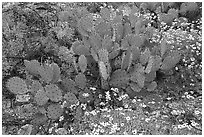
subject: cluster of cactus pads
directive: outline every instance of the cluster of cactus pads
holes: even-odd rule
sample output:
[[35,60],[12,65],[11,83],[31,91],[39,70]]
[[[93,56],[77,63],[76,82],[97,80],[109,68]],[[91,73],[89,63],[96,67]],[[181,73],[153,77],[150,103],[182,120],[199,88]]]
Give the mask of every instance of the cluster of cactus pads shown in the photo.
[[41,65],[37,60],[33,60],[29,61],[28,60],[24,60],[24,63],[26,67],[26,69],[30,74],[38,76],[41,76],[42,80],[47,83],[55,83],[59,81],[60,79],[60,70],[59,66],[55,63],[49,64],[45,64]]
[[[27,61],[29,60],[24,60],[24,64],[28,73],[41,79],[39,81],[34,79],[29,89],[24,79],[17,77],[13,77],[8,80],[7,85],[8,88],[11,92],[23,98],[25,96],[20,96],[30,92],[34,93],[34,100],[40,109],[41,115],[37,115],[35,120],[31,121],[35,124],[43,123],[49,118],[54,120],[60,117],[63,113],[63,109],[60,103],[64,99],[70,104],[75,104],[79,101],[83,103],[90,101],[93,97],[91,92],[87,87],[88,83],[85,73],[88,69],[88,60],[91,56],[98,65],[98,67],[100,74],[102,88],[113,87],[126,89],[127,92],[139,92],[143,89],[149,91],[153,91],[157,88],[157,83],[155,80],[157,71],[168,71],[174,67],[180,61],[181,55],[179,51],[173,49],[170,44],[168,44],[164,37],[157,46],[146,46],[145,42],[149,41],[149,37],[143,32],[144,26],[147,26],[145,18],[136,16],[139,11],[135,6],[133,10],[128,14],[130,22],[123,22],[122,15],[116,14],[107,8],[103,8],[97,17],[90,13],[83,13],[79,19],[78,17],[77,28],[82,36],[82,41],[77,40],[73,43],[71,48],[69,49],[63,46],[59,47],[58,56],[64,61],[69,64],[71,64],[75,67],[77,74],[74,79],[69,78],[61,79],[60,67],[56,63],[46,64],[42,64],[35,60]],[[75,117],[79,120],[81,119],[82,110],[79,106]],[[112,62],[116,61],[116,58],[120,58],[121,61],[119,67],[114,66]],[[57,85],[58,81],[62,81],[62,85],[64,86],[65,94]]]
[[[167,71],[173,68],[180,60],[181,55],[179,51],[173,50],[170,44],[168,44],[164,37],[157,46],[151,47],[146,46],[145,42],[149,41],[149,36],[144,33],[144,30],[151,33],[151,28],[145,28],[145,24],[146,26],[149,21],[142,16],[141,17],[137,16],[139,13],[139,9],[133,6],[127,14],[123,12],[124,16],[128,16],[130,22],[123,22],[123,15],[118,14],[111,10],[107,8],[102,8],[98,14],[96,18],[96,16],[88,12],[85,13],[79,18],[77,26],[78,30],[83,37],[82,41],[76,40],[72,45],[71,50],[72,54],[78,55],[78,65],[81,71],[75,78],[76,84],[82,89],[84,89],[86,83],[83,83],[84,75],[82,75],[87,69],[87,56],[92,56],[94,60],[98,63],[98,66],[101,77],[101,85],[105,85],[103,84],[108,82],[111,87],[125,88],[128,86],[134,91],[139,92],[144,88],[150,91],[156,90],[157,84],[155,80],[157,71]],[[120,68],[113,71],[113,67],[110,62],[114,61],[114,59],[120,55],[121,61]],[[125,6],[124,9],[120,9],[125,11]]]

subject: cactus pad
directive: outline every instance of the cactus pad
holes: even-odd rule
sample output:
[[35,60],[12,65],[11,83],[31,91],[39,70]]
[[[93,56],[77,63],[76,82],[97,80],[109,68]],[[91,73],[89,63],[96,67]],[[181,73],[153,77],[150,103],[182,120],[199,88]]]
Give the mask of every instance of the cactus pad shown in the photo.
[[76,81],[71,80],[73,79],[67,78],[62,80],[62,84],[67,92],[71,92],[75,94],[77,93],[77,91],[76,86],[77,86],[75,82]]
[[99,69],[102,76],[104,80],[108,80],[107,79],[109,76],[109,74],[108,74],[106,66],[104,62],[100,61],[99,62]]
[[78,101],[77,97],[75,96],[76,95],[70,92],[69,92],[65,94],[64,97],[67,101],[73,104],[76,104]]
[[147,91],[154,91],[156,89],[157,85],[158,84],[154,81],[152,81],[147,87]]
[[74,119],[80,120],[78,121],[82,120],[83,112],[81,106],[78,106],[76,110],[76,113],[74,117],[76,118]]
[[54,84],[49,84],[51,85],[47,85],[45,88],[46,94],[47,96],[51,101],[58,102],[62,99],[62,92],[58,87],[58,86]]
[[40,125],[45,123],[48,119],[46,115],[39,113],[37,113],[34,117],[31,122],[31,124],[36,125]]
[[86,70],[87,68],[87,60],[85,56],[83,55],[82,54],[79,58],[78,62],[79,66],[80,69],[83,74]]
[[144,86],[145,79],[144,68],[141,64],[136,64],[135,69],[135,70],[131,75],[130,77],[131,81],[136,82],[139,86],[141,88],[145,87]]
[[141,89],[138,85],[137,83],[133,82],[129,83],[129,84],[131,88],[134,92],[140,92],[141,90]]
[[60,79],[60,72],[61,74],[59,66],[55,63],[52,63],[51,65],[53,72],[53,77],[51,83],[55,83],[59,81]]
[[31,88],[32,93],[33,92],[37,92],[39,89],[43,88],[41,83],[37,80],[34,80],[32,83]]
[[41,106],[45,105],[48,101],[49,99],[46,94],[46,93],[42,87],[40,90],[39,89],[35,95],[34,99],[36,103],[40,106]]
[[24,65],[26,66],[26,70],[33,75],[39,75],[38,68],[40,67],[40,63],[36,60],[30,60],[32,61],[24,60]]
[[114,87],[119,87],[117,88],[125,87],[129,81],[129,76],[128,76],[126,71],[119,69],[115,71],[114,71],[112,75],[111,76],[110,81],[110,85]]
[[145,74],[145,81],[149,82],[153,81],[156,77],[156,71],[153,71],[147,74]]
[[148,61],[151,54],[150,50],[148,49],[150,48],[146,48],[144,52],[140,55],[140,63],[143,65],[145,65]]
[[122,70],[130,69],[129,68],[131,65],[132,61],[133,57],[132,59],[133,55],[130,50],[130,49],[126,51],[127,52],[123,54],[122,62],[121,67]]
[[86,82],[87,80],[85,75],[81,73],[77,74],[79,75],[76,75],[75,80],[76,85],[80,88],[83,89],[86,87]]
[[161,69],[164,70],[168,70],[174,67],[175,67],[175,66],[180,60],[181,56],[178,51],[175,51],[171,53],[172,54],[164,58],[163,62],[162,63]]
[[19,77],[13,77],[9,79],[7,83],[7,87],[9,90],[11,92],[15,94],[24,94],[28,92],[27,86],[25,81]]
[[109,59],[108,55],[109,56],[108,50],[107,52],[107,49],[100,49],[98,52],[99,60],[105,62],[103,63],[108,63]]
[[63,113],[63,108],[58,104],[52,104],[48,106],[47,110],[47,114],[48,118],[55,120],[59,118]]
[[76,47],[74,51],[75,54],[78,55],[90,55],[90,52],[89,47],[88,47],[84,45],[80,45]]
[[45,64],[44,65],[39,67],[38,70],[39,73],[43,80],[47,83],[51,82],[51,81],[53,77],[53,67],[52,69],[51,65]]

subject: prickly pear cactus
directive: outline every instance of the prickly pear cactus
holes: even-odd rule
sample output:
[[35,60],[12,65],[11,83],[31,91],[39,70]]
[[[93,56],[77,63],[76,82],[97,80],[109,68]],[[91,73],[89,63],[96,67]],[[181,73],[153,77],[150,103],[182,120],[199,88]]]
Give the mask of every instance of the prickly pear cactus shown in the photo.
[[76,113],[74,117],[76,118],[74,119],[81,121],[82,120],[83,112],[81,106],[78,106],[76,110]]
[[49,83],[52,81],[53,77],[53,68],[50,66],[52,65],[46,64],[43,65],[38,68],[38,71],[41,77],[44,81],[44,82]]
[[47,112],[47,111],[44,106],[39,106],[38,108],[38,112],[42,114],[46,114]]
[[147,87],[147,91],[154,91],[156,89],[157,85],[158,84],[154,81],[152,81]]
[[78,55],[90,55],[90,50],[87,46],[83,45],[80,45],[76,47],[74,51],[75,54]]
[[44,87],[42,85],[38,80],[34,80],[32,83],[31,87],[31,91],[35,93],[36,92],[40,89]]
[[71,79],[69,78],[65,78],[67,79],[63,79],[62,82],[63,87],[64,85],[65,91],[75,93],[73,94],[77,94],[78,93],[76,87],[77,86],[75,82],[76,81],[74,81]]
[[167,43],[165,39],[164,38],[161,42],[160,46],[161,56],[162,58],[163,56],[166,52],[168,48],[168,47]]
[[91,51],[90,51],[93,58],[97,63],[99,59],[97,54],[95,50],[92,48],[91,47]]
[[141,64],[137,64],[135,67],[135,71],[131,74],[130,79],[131,81],[136,82],[139,86],[141,88],[145,87],[144,86],[145,79],[144,68]]
[[83,74],[86,70],[87,68],[87,60],[85,56],[84,55],[80,55],[78,62],[79,66],[80,69]]
[[45,89],[47,97],[52,101],[57,102],[59,102],[62,98],[62,92],[58,87],[58,86],[54,84],[49,84],[51,85],[46,85]]
[[117,23],[115,24],[113,29],[115,30],[115,41],[119,42],[122,38],[123,34],[123,29],[124,31],[122,23]]
[[104,80],[107,80],[109,76],[105,63],[103,61],[99,61],[99,64],[98,62],[100,73],[101,75]]
[[140,63],[143,65],[145,65],[148,61],[151,54],[150,50],[148,49],[150,48],[146,48],[144,52],[140,55]]
[[58,104],[50,104],[47,109],[47,114],[48,118],[55,120],[59,118],[63,113],[63,108]]
[[173,51],[169,56],[165,57],[162,63],[162,66],[160,68],[163,70],[170,70],[171,68],[175,67],[176,64],[180,61],[181,57],[180,53],[178,52],[180,51]]
[[104,9],[103,7],[100,11],[100,14],[103,19],[107,21],[110,21],[111,16],[110,13],[111,13],[110,9],[104,7]]
[[31,121],[30,123],[33,125],[36,125],[34,126],[44,124],[48,119],[49,118],[45,115],[40,113],[37,113]]
[[130,67],[132,63],[133,55],[131,51],[130,50],[129,48],[126,52],[127,53],[124,52],[122,59],[121,69],[124,70],[129,69],[129,67]]
[[129,84],[131,88],[134,92],[140,92],[141,90],[141,89],[138,85],[137,83],[133,82],[129,83]]
[[144,41],[140,35],[131,35],[131,39],[129,41],[130,45],[136,47],[141,47],[141,46],[144,42]]
[[126,71],[124,70],[119,69],[115,71],[114,71],[110,78],[110,81],[109,82],[111,86],[121,88],[126,86],[129,81],[129,76],[128,76]]
[[153,65],[151,71],[154,71],[152,72],[159,70],[160,67],[162,63],[162,58],[159,56],[154,56],[154,60]]
[[53,77],[51,83],[55,83],[59,81],[60,79],[60,74],[61,74],[59,66],[55,63],[52,63],[51,65],[53,72]]
[[79,96],[78,98],[80,102],[85,103],[89,102],[89,101],[93,100],[93,96],[90,90],[90,89],[87,88],[82,91],[80,91]]
[[77,74],[79,75],[76,75],[75,80],[76,84],[79,88],[83,89],[87,86],[86,85],[87,80],[85,75],[81,73]]
[[154,61],[154,56],[150,56],[149,59],[147,66],[145,70],[145,73],[150,73],[152,69]]
[[73,61],[73,54],[67,47],[61,46],[60,45],[58,55],[60,58],[61,59],[64,61],[66,61],[68,63],[72,63]]
[[131,51],[133,55],[132,54],[132,58],[133,62],[138,60],[140,57],[140,49],[138,47],[134,46],[132,48],[131,46]]
[[107,49],[102,48],[102,50],[101,48],[98,52],[99,60],[105,62],[103,63],[108,63],[109,61],[109,56],[108,58],[109,54],[107,50]]
[[42,87],[41,89],[39,89],[35,95],[34,99],[36,103],[40,106],[41,106],[45,105],[48,101],[49,99],[46,94],[46,93]]
[[24,65],[26,66],[26,70],[33,75],[39,75],[38,68],[40,67],[40,63],[36,60],[30,60],[32,61],[24,60]]
[[153,81],[156,77],[156,71],[153,71],[147,74],[145,74],[145,81],[149,82]]
[[7,87],[9,90],[11,92],[15,94],[24,94],[28,92],[27,86],[25,81],[19,77],[14,77],[10,78],[7,82]]
[[75,96],[76,95],[70,92],[69,92],[65,94],[64,97],[66,100],[67,101],[73,104],[76,104],[78,101],[77,97]]

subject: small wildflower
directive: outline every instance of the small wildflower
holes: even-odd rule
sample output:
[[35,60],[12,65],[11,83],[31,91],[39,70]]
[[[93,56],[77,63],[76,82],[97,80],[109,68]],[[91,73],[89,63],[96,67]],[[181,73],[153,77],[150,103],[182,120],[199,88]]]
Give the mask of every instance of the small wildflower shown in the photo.
[[124,125],[124,123],[121,123],[122,128]]
[[59,122],[60,121],[64,120],[64,116],[62,116],[59,118]]
[[129,115],[127,118],[126,116],[126,120],[129,121],[130,119]]
[[195,115],[197,115],[201,114],[201,112],[197,110],[194,111]]

